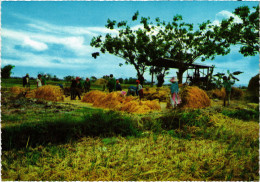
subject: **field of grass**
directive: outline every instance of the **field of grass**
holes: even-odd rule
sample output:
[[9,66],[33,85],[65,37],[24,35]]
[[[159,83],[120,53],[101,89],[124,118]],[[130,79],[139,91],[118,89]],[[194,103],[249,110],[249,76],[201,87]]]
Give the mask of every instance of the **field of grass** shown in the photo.
[[109,181],[113,180],[128,181],[146,180],[169,181],[186,180],[255,181],[259,181],[259,104],[246,104],[245,100],[232,100],[234,104],[227,108],[221,106],[222,102],[213,102],[211,107],[198,110],[170,110],[166,112],[143,114],[133,114],[103,110],[91,107],[83,107],[70,104],[42,101],[15,97],[6,90],[2,95],[2,121],[2,181],[16,181],[49,180],[54,181],[63,180],[70,181],[90,180]]

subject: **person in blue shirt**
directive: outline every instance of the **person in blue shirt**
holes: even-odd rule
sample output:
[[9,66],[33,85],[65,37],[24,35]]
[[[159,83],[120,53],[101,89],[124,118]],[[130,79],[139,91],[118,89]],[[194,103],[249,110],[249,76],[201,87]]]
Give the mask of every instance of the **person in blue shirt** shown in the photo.
[[128,89],[127,96],[132,95],[133,96],[138,95],[137,88],[138,87],[132,86],[128,87]]
[[177,106],[177,104],[180,104],[180,99],[178,95],[179,91],[178,81],[175,77],[171,77],[173,78],[169,81],[172,83],[170,88],[171,92],[171,96],[170,99],[171,97],[171,102],[173,107]]

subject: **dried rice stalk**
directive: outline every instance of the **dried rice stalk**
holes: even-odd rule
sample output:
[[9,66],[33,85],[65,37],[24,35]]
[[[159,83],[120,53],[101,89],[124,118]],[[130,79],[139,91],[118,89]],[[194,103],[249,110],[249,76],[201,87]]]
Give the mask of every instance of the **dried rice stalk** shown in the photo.
[[210,106],[210,100],[208,96],[205,91],[202,90],[195,86],[186,86],[188,87],[184,87],[180,94],[182,101],[181,107],[184,108],[202,108]]
[[19,94],[23,92],[25,92],[29,89],[17,86],[13,86],[15,87],[11,87],[10,90],[12,93]]
[[139,102],[138,97],[128,96],[129,97],[125,97],[120,93],[122,92],[117,92],[107,93],[99,91],[91,91],[83,96],[82,102],[86,102],[93,103],[93,106],[99,107],[112,109],[114,110],[130,112],[135,113],[145,113],[149,112],[153,110],[160,110],[161,108],[158,101],[157,100],[151,101],[145,101]]
[[55,101],[62,101],[64,100],[63,93],[62,89],[58,86],[47,85],[40,87],[36,89],[29,91],[26,95],[27,98],[37,98],[46,100]]

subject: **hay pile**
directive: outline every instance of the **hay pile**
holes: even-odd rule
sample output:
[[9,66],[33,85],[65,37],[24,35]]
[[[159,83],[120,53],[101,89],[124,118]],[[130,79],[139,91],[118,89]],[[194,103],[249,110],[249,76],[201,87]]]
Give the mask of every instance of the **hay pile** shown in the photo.
[[207,92],[208,96],[213,99],[215,98],[220,99],[224,99],[226,95],[225,89],[223,86],[221,89],[217,89],[211,90]]
[[62,101],[64,100],[63,93],[62,89],[58,86],[46,85],[41,87],[40,87],[27,92],[26,97],[29,98],[35,98],[47,100],[52,101]]
[[13,86],[15,87],[11,87],[10,90],[11,92],[15,94],[19,94],[27,91],[29,89],[27,88],[20,87],[18,86]]
[[165,102],[168,98],[169,93],[170,95],[170,89],[167,87],[162,87],[158,88],[154,87],[151,88],[147,87],[143,89],[144,94],[144,98],[148,100],[154,100],[158,99],[161,102]]
[[92,91],[86,94],[85,94],[82,100],[82,102],[94,103],[93,104],[93,106],[112,109],[114,110],[123,111],[134,113],[138,113],[140,114],[145,113],[156,110],[160,110],[161,108],[159,103],[157,100],[149,101],[143,101],[139,102],[138,97],[128,96],[126,97],[122,96],[121,92],[117,92],[107,93],[99,91]]
[[108,81],[102,78],[101,79],[97,79],[94,84],[97,85],[102,85],[107,84]]
[[182,91],[180,93],[181,98],[182,102],[180,106],[183,108],[204,108],[210,106],[210,100],[208,96],[205,91],[195,86],[185,86],[187,87],[183,87]]
[[247,90],[253,95],[257,97],[259,97],[259,77],[260,75],[258,74],[256,75],[250,79],[248,86],[248,89]]
[[242,98],[244,94],[243,90],[240,89],[235,87],[232,87],[231,92],[231,98],[234,99],[241,99]]

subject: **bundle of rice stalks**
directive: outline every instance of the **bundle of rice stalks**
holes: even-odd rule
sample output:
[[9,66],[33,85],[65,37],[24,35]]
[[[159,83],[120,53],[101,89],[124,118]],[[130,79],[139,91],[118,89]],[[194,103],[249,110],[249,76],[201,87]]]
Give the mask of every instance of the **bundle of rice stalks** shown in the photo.
[[96,90],[94,91],[89,92],[83,96],[82,102],[86,102],[93,103],[96,101],[100,101],[102,98],[106,96],[106,93],[105,93],[101,91]]
[[117,92],[107,93],[99,91],[91,91],[83,96],[82,102],[86,102],[93,103],[93,106],[99,107],[112,109],[114,110],[130,112],[135,113],[145,113],[149,112],[153,110],[160,110],[161,108],[158,101],[157,100],[151,101],[144,101],[140,102],[137,97],[129,96],[125,97],[120,93],[122,92]]
[[101,79],[97,79],[94,84],[98,85],[102,85],[107,84],[108,81],[102,78]]
[[11,87],[10,90],[11,92],[15,94],[19,94],[27,91],[29,89],[17,86],[13,86],[15,87]]
[[220,89],[216,89],[208,91],[207,93],[210,98],[213,98],[224,99],[226,95],[225,88],[223,87]]
[[63,93],[62,89],[58,86],[47,85],[40,87],[36,89],[29,91],[26,95],[27,98],[35,98],[47,100],[52,101],[62,101],[64,100]]
[[244,93],[241,89],[234,87],[232,87],[231,92],[231,98],[234,99],[241,99],[243,97]]
[[160,102],[165,101],[168,99],[168,96],[170,92],[170,89],[167,87],[162,87],[158,88],[154,87],[150,88],[146,87],[148,88],[145,88],[143,92],[144,92],[144,98],[146,98],[148,100],[153,100],[158,99]]
[[180,93],[181,98],[182,102],[181,107],[184,108],[204,108],[210,106],[210,100],[206,92],[199,88],[195,86],[186,86],[188,87],[184,87],[182,91]]

